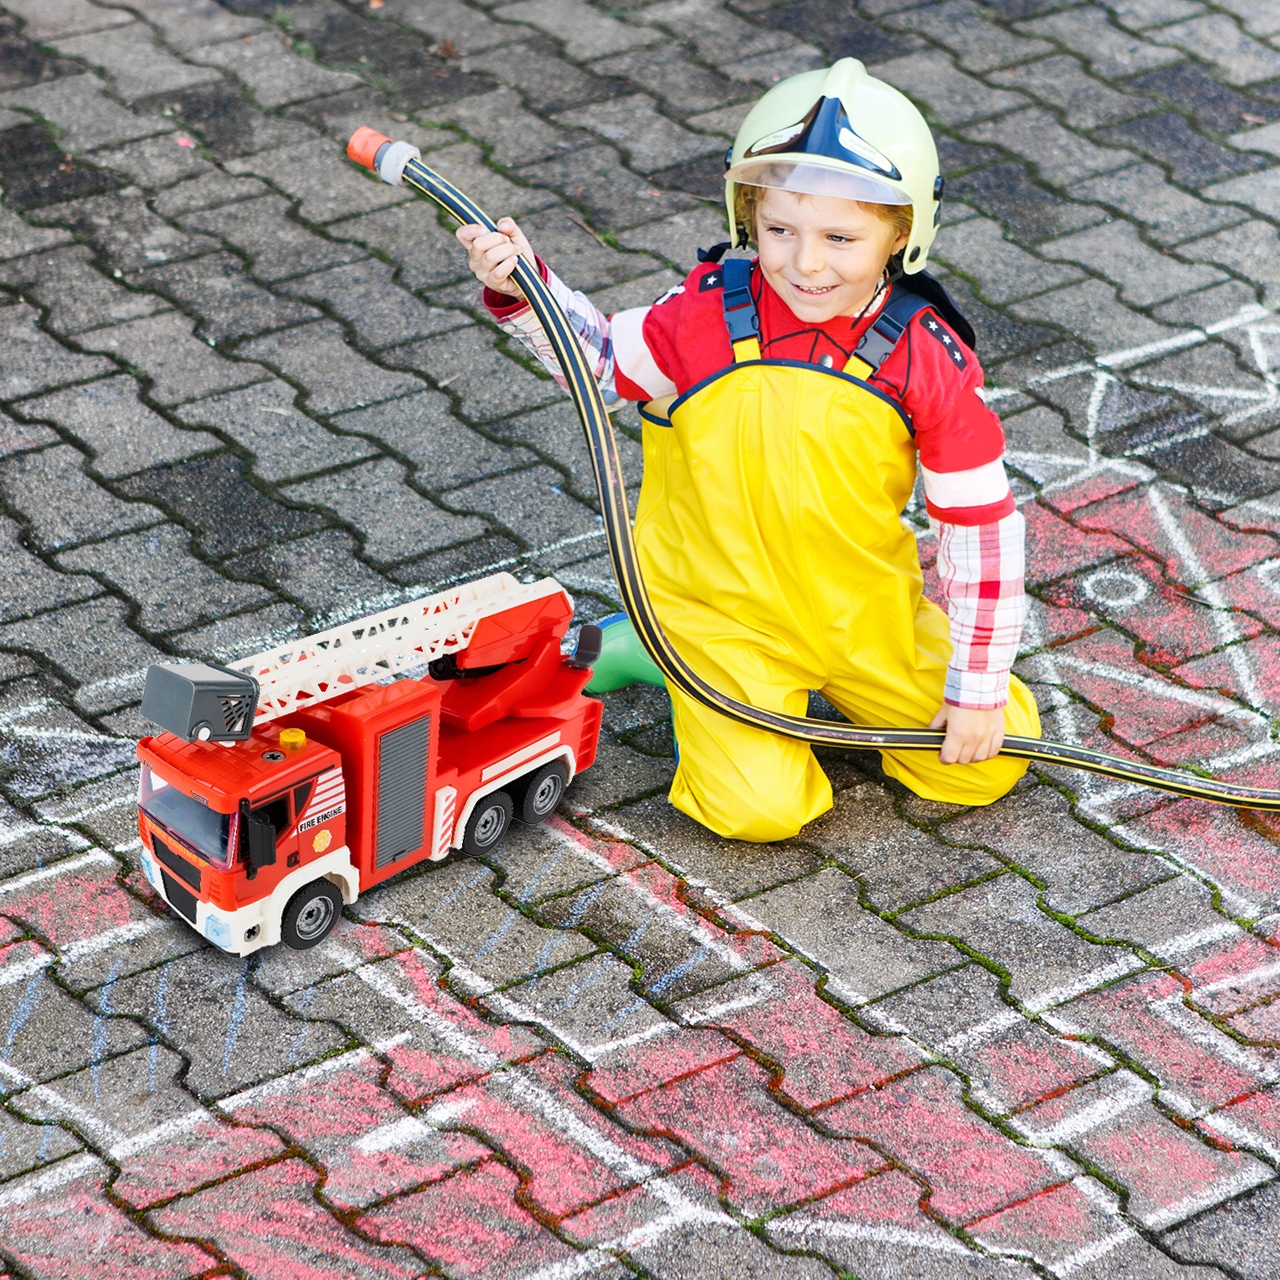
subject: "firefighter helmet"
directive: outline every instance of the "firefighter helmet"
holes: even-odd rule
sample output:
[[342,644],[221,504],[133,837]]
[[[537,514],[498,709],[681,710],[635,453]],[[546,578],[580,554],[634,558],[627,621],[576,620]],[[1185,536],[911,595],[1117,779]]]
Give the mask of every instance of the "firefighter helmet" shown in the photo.
[[943,185],[934,140],[920,112],[900,91],[868,74],[861,61],[845,57],[829,68],[792,76],[765,93],[748,114],[727,157],[726,200],[734,243],[745,244],[745,229],[738,225],[734,209],[736,188],[741,184],[883,204],[912,205],[914,226],[903,252],[903,271],[914,274],[924,268],[938,226]]

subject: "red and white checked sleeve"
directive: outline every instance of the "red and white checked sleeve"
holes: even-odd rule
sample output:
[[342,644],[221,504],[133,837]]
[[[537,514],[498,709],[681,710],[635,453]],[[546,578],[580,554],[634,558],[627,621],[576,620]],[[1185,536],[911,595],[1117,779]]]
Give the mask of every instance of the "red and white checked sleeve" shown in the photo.
[[950,705],[985,710],[1002,707],[1007,703],[1010,671],[1016,657],[1026,615],[1024,585],[1025,563],[1023,516],[1015,509],[997,520],[982,524],[955,524],[934,520],[938,537],[937,568],[947,602],[953,651],[946,678],[944,698]]

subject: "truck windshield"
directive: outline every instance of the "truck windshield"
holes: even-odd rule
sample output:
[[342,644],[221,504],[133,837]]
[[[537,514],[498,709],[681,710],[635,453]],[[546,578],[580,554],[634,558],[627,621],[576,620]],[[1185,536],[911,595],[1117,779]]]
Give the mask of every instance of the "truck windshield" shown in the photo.
[[183,794],[163,780],[150,766],[144,763],[141,774],[139,804],[144,813],[213,865],[220,868],[228,867],[234,855],[235,815],[220,813]]

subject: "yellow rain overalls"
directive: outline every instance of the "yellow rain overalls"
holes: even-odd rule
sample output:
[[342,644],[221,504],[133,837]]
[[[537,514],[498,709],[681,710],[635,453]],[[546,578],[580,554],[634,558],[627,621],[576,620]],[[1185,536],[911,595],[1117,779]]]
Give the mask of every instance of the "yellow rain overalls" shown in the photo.
[[[867,382],[924,301],[898,289],[843,371],[792,361],[762,359],[746,260],[724,262],[724,306],[735,362],[668,403],[644,406],[644,473],[634,530],[641,569],[660,622],[677,649],[701,676],[726,693],[759,708],[803,716],[810,690],[818,690],[854,724],[925,727],[941,706],[951,646],[946,614],[925,597],[915,538],[899,517],[915,486],[917,460],[909,420],[900,405]],[[831,786],[808,745],[728,720],[669,685],[680,757],[669,799],[674,806],[722,836],[760,842],[789,838],[832,806]],[[923,798],[973,805],[988,804],[1005,794],[1025,771],[1027,762],[1004,757],[970,765],[944,765],[934,751],[882,751],[884,770]],[[1039,736],[1039,720],[1032,694],[1014,677],[1005,716],[1008,733]]]

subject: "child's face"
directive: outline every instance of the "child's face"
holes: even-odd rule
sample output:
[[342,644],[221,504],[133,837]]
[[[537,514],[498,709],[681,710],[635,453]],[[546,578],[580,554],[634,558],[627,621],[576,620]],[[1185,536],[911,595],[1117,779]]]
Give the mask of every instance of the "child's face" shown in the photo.
[[769,188],[757,209],[756,236],[761,267],[766,279],[799,319],[815,324],[841,316],[856,316],[871,299],[890,256],[905,244],[908,236],[854,201],[833,197],[801,195]]

